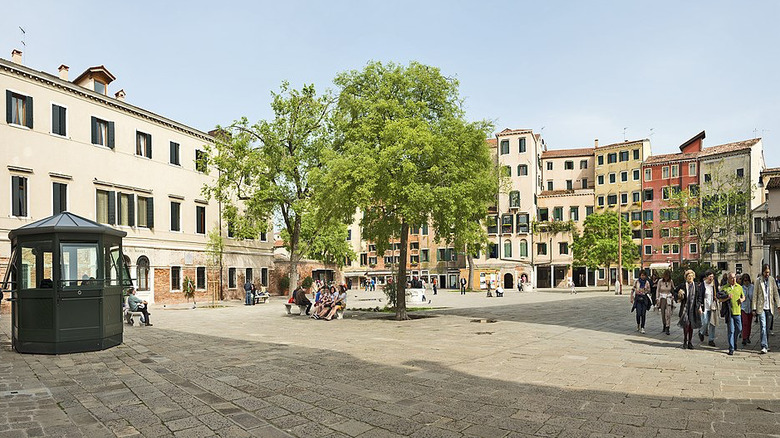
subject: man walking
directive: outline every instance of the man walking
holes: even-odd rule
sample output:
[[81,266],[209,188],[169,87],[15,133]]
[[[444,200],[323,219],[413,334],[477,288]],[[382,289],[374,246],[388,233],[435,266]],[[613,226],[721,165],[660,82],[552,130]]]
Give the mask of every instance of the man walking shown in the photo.
[[759,277],[757,286],[754,292],[754,298],[751,306],[753,314],[758,317],[760,327],[761,345],[761,353],[765,355],[769,350],[767,332],[767,325],[772,318],[776,315],[776,309],[780,314],[780,296],[778,293],[778,288],[776,283],[770,274],[770,268],[768,264],[763,264],[762,275]]
[[735,273],[729,272],[727,278],[727,285],[722,288],[723,292],[728,295],[723,304],[728,307],[727,317],[728,329],[729,355],[732,355],[737,348],[737,339],[741,334],[742,327],[741,318],[741,303],[745,300],[745,296],[742,287],[736,283]]
[[466,283],[467,283],[465,278],[461,277],[460,281],[461,291],[461,295],[465,295],[466,291]]
[[245,305],[251,305],[252,303],[252,288],[253,286],[249,279],[247,279],[244,285],[245,293]]

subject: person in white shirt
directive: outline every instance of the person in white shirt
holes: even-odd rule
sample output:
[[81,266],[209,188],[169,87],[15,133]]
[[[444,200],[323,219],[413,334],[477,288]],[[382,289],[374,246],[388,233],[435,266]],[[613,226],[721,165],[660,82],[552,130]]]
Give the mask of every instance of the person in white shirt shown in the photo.
[[615,289],[615,295],[622,295],[622,284],[619,278],[616,278],[614,285]]
[[764,264],[762,271],[762,275],[758,278],[754,293],[754,298],[751,304],[753,315],[757,317],[759,322],[761,335],[761,353],[764,354],[769,351],[767,332],[767,325],[768,321],[780,312],[780,296],[778,292],[777,284],[770,274],[770,268],[768,264]]

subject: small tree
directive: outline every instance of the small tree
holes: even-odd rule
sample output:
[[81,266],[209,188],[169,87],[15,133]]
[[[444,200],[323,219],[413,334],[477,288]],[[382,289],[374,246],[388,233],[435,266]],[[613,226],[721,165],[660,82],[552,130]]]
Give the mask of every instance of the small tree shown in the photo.
[[186,275],[183,280],[183,284],[182,289],[184,295],[188,302],[191,298],[193,301],[194,306],[195,304],[195,286],[191,278]]
[[220,282],[218,290],[212,294],[212,306],[217,298],[215,294],[219,293],[219,299],[222,299],[222,292],[223,259],[225,244],[221,229],[214,228],[209,232],[208,241],[206,245],[206,250],[208,266],[216,268],[219,270],[219,276]]
[[[585,220],[582,233],[575,233],[572,246],[574,265],[585,266],[594,270],[604,266],[609,271],[610,266],[617,265],[619,259],[618,246],[622,244],[622,262],[622,268],[629,269],[635,266],[639,258],[637,245],[632,241],[630,224],[614,212],[605,212],[605,213],[589,215]],[[618,226],[621,226],[622,243],[618,239]],[[609,283],[606,289],[609,290]]]

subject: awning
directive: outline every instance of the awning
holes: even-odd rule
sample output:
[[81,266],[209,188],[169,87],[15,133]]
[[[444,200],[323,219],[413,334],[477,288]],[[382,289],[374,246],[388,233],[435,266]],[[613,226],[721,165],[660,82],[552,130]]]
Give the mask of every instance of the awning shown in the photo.
[[651,263],[648,269],[655,270],[670,269],[671,265],[670,263],[666,262],[657,262],[655,263]]

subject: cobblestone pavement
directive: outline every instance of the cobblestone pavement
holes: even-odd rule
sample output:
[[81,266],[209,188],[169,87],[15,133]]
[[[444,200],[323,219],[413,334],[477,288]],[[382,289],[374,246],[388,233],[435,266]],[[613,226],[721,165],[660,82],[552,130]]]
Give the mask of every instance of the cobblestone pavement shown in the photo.
[[[333,437],[609,437],[779,436],[780,432],[780,353],[758,354],[756,332],[748,349],[725,355],[725,326],[717,327],[717,348],[701,346],[689,351],[680,349],[681,331],[674,326],[671,336],[662,334],[659,313],[649,312],[646,336],[638,334],[626,297],[599,292],[577,294],[507,292],[505,298],[485,298],[484,294],[443,292],[431,298],[438,309],[416,313],[425,317],[400,323],[381,313],[348,312],[344,320],[326,322],[285,315],[281,297],[251,308],[234,304],[218,309],[172,310],[153,307],[153,327],[126,327],[125,344],[107,351],[59,356],[23,355],[11,352],[7,314],[0,321],[0,437],[32,436]],[[352,307],[372,307],[378,302],[361,292],[349,299]],[[769,342],[780,349],[780,334]]]

